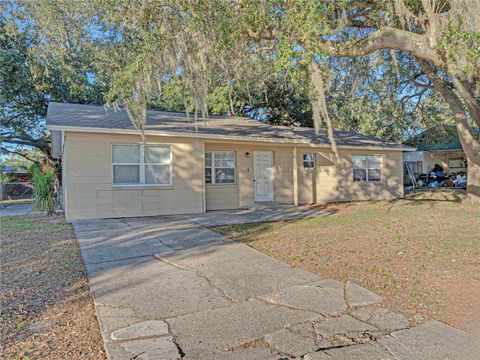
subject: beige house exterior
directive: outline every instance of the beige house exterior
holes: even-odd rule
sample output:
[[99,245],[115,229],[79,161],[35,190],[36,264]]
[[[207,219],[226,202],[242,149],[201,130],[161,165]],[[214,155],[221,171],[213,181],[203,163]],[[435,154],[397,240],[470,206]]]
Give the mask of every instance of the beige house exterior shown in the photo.
[[[125,114],[94,106],[50,103],[46,124],[52,133],[52,152],[62,159],[62,181],[64,208],[67,220],[200,213],[213,210],[246,208],[258,202],[267,201],[296,205],[342,201],[390,199],[403,197],[403,146],[351,132],[338,133],[338,153],[334,154],[329,143],[318,139],[311,131],[269,126],[257,121],[239,118],[214,118],[193,126],[184,115],[160,112],[149,112],[148,126],[152,114],[152,125],[145,127],[144,135],[130,126]],[[153,165],[146,158],[159,158]],[[126,158],[135,157],[134,163]]]

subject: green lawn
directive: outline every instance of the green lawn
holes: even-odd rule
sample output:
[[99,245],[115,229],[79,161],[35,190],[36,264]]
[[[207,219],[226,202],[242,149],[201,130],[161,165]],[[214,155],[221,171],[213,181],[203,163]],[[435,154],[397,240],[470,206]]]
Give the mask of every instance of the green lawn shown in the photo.
[[462,193],[449,191],[411,193],[406,198],[393,201],[360,202],[328,205],[323,210],[331,212],[333,216],[289,222],[256,224],[215,228],[220,232],[282,261],[315,273],[323,277],[344,281],[354,281],[386,297],[388,305],[412,318],[416,314],[441,320],[461,328],[480,331],[480,321],[476,314],[480,313],[480,206],[461,205]]

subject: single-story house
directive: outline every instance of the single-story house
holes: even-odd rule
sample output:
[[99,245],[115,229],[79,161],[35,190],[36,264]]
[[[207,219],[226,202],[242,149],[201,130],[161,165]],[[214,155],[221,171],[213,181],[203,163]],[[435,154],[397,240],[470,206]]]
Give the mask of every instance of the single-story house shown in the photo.
[[403,152],[406,146],[350,131],[335,131],[338,158],[332,151],[326,132],[316,134],[313,129],[272,126],[259,121],[246,118],[213,116],[195,121],[185,114],[149,110],[143,136],[130,122],[125,109],[116,110],[98,106],[58,103],[49,103],[46,127],[51,131],[53,155],[62,159],[62,182],[64,207],[67,220],[78,219],[200,213],[212,210],[246,208],[257,202],[275,202],[295,205],[339,201],[403,198]]

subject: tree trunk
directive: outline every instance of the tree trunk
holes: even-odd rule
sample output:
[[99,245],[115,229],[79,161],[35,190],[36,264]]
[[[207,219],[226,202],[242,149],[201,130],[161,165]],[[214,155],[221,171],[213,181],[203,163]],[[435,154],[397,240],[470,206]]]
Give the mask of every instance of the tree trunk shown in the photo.
[[478,155],[476,159],[471,159],[467,156],[468,167],[467,182],[467,192],[466,197],[464,201],[466,203],[471,203],[480,204],[480,155]]
[[458,136],[467,160],[468,167],[467,180],[467,193],[464,202],[480,204],[480,141],[476,140],[469,129],[467,118],[462,100],[458,97],[462,95],[460,91],[457,95],[449,85],[438,77],[435,71],[429,63],[423,60],[417,59],[419,64],[434,86],[435,90],[439,92],[449,105],[455,119]]

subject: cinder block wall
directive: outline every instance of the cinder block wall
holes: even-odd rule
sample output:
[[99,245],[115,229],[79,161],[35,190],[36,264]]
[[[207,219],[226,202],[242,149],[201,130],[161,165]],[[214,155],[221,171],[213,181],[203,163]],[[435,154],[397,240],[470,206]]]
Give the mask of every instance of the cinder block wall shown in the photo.
[[[205,151],[236,151],[236,185],[206,184],[206,200],[207,210],[232,209],[248,206],[254,204],[253,172],[254,156],[254,151],[273,151],[273,193],[274,201],[289,204],[293,203],[293,146],[264,145],[229,143],[207,143],[205,145]],[[247,152],[251,155],[249,157],[245,156]]]
[[[399,198],[404,196],[403,179],[403,156],[401,151],[355,150],[338,150],[339,157],[337,160],[332,152],[327,149],[316,152],[316,188],[315,201],[319,203],[335,201],[376,200]],[[380,155],[382,159],[381,182],[353,182],[352,155]],[[303,168],[299,173],[300,183],[308,181],[304,179],[306,171]],[[306,152],[311,152],[311,150],[302,149],[299,153]],[[302,167],[302,158],[298,163]],[[309,179],[312,174],[308,174]]]
[[149,136],[146,141],[150,144],[168,144],[172,146],[172,186],[167,188],[144,186],[140,185],[135,187],[118,187],[112,185],[112,154],[111,145],[122,143],[143,143],[139,135],[116,135],[67,132],[65,142],[64,163],[64,175],[66,214],[67,220],[157,215],[199,213],[203,211],[203,140],[184,138],[172,138]]

